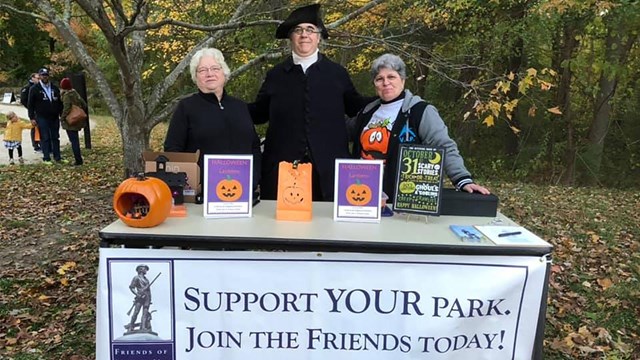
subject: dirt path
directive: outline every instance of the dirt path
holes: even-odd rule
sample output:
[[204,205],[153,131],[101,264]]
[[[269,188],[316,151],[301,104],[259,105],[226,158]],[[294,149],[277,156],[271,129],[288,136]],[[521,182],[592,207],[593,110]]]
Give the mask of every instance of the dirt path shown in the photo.
[[[22,133],[23,137],[22,141],[23,155],[26,164],[41,163],[42,161],[42,152],[35,152],[32,146],[30,136],[30,131],[25,129]],[[6,121],[6,114],[11,111],[15,112],[21,119],[28,119],[28,110],[20,104],[0,104],[0,111],[2,118],[2,122]],[[9,164],[9,158],[7,148],[6,150],[0,141],[0,166],[7,165]],[[60,128],[60,145],[62,149],[69,144],[69,140],[65,131]],[[84,148],[83,132],[81,130],[80,135],[81,141],[80,139],[81,148]],[[93,129],[96,123],[90,120],[90,128]],[[17,159],[17,152],[14,150],[14,159]],[[68,160],[73,161],[73,159],[66,159]]]

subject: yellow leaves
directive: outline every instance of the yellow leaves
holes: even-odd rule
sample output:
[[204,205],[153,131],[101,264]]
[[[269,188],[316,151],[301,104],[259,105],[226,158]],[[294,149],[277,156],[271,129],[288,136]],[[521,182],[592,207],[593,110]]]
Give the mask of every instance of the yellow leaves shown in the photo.
[[521,94],[526,94],[529,88],[533,87],[533,78],[529,76],[527,76],[519,82],[518,87],[518,92]]
[[69,262],[67,262],[64,264],[57,270],[58,274],[63,275],[68,271],[75,268],[76,267],[76,263],[71,261]]
[[487,127],[491,127],[495,125],[495,121],[493,115],[490,115],[486,117],[483,122]]
[[46,295],[42,294],[43,295],[38,296],[38,300],[42,302],[46,302],[46,301],[51,298],[50,297]]
[[495,117],[498,117],[500,113],[500,110],[502,106],[499,102],[495,101],[490,101],[488,105],[489,110],[490,110]]
[[500,82],[496,83],[495,89],[500,92],[504,94],[507,94],[509,91],[511,87],[511,82],[499,81]]
[[592,231],[587,231],[587,235],[589,235],[589,238],[592,243],[598,243],[600,240],[600,236],[594,232]]
[[352,60],[348,65],[349,70],[351,71],[358,72],[368,68],[370,65],[370,60],[366,58],[366,55],[361,53]]
[[504,108],[507,113],[512,113],[517,106],[519,102],[519,100],[518,99],[514,99],[508,102],[503,105]]

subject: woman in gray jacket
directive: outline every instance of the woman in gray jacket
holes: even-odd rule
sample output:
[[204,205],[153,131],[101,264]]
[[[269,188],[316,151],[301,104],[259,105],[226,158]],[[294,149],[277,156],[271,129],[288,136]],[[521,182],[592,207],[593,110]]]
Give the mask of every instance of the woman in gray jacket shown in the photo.
[[394,186],[395,175],[398,167],[397,158],[399,145],[415,143],[445,149],[444,170],[457,190],[489,194],[489,189],[474,183],[470,173],[465,167],[455,141],[450,138],[446,127],[436,108],[404,88],[406,76],[406,66],[400,57],[392,54],[385,54],[373,61],[371,71],[374,85],[379,99],[368,104],[349,125],[353,139],[353,156],[365,159],[380,159],[385,161],[385,167],[383,183],[383,191],[388,195],[391,203],[395,195]]

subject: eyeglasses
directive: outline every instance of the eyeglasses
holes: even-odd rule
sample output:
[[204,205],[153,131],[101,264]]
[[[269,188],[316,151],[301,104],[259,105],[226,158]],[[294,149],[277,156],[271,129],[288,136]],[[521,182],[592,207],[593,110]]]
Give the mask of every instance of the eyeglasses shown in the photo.
[[378,84],[382,84],[385,83],[385,80],[389,82],[392,82],[400,78],[400,77],[394,74],[389,74],[385,76],[378,76],[375,78],[374,79],[374,83]]
[[297,27],[293,29],[292,32],[293,33],[299,36],[305,33],[310,34],[308,35],[320,33],[321,31],[313,27],[307,27],[305,28],[301,27]]
[[215,73],[219,73],[222,69],[222,67],[213,65],[215,66],[205,67],[201,67],[196,70],[197,73],[199,74],[203,74],[209,72]]

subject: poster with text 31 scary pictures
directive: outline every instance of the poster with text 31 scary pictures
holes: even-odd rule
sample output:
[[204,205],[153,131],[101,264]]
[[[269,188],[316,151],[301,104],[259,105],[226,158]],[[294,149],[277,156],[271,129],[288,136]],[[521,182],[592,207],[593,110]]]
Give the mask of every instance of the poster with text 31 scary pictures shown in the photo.
[[370,222],[380,222],[381,216],[381,203],[383,164],[382,160],[358,160],[336,159],[335,183],[334,220],[339,221]]
[[252,172],[253,166],[253,157],[250,155],[205,155],[204,160],[204,217],[209,218],[252,217],[253,176]]

